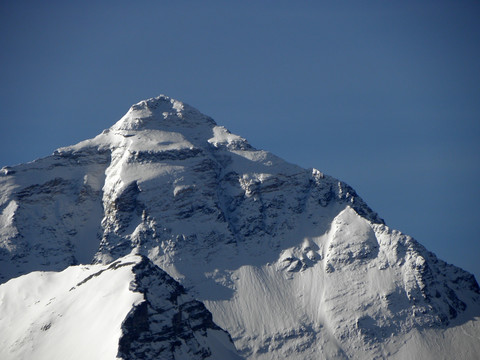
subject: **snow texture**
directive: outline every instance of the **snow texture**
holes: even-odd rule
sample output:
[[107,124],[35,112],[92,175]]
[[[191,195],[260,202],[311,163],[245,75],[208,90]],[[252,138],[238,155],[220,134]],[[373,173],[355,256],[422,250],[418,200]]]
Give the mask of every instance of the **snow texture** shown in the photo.
[[[58,149],[53,155],[30,163],[1,169],[0,181],[0,281],[5,281],[35,271],[73,271],[82,267],[68,267],[80,263],[109,264],[134,252],[151,260],[158,268],[136,285],[140,289],[157,288],[155,272],[165,271],[213,313],[213,321],[230,334],[240,355],[248,359],[297,359],[452,358],[475,359],[480,350],[480,290],[473,275],[440,260],[409,236],[392,229],[346,184],[314,169],[305,170],[264,151],[253,148],[245,139],[231,133],[194,108],[164,95],[137,103],[114,125],[96,137],[73,146]],[[149,328],[137,331],[125,344],[133,344],[139,356],[153,357],[144,347],[146,338],[163,334],[150,322]],[[228,343],[198,304],[199,317],[210,342]],[[154,300],[137,308],[127,317],[132,323],[155,310]],[[202,353],[202,343],[181,332],[182,342]],[[48,276],[35,273],[10,281],[3,286],[34,276]],[[177,353],[189,358],[182,344]],[[121,345],[121,352],[128,352],[128,346]],[[147,350],[156,351],[163,345]]]

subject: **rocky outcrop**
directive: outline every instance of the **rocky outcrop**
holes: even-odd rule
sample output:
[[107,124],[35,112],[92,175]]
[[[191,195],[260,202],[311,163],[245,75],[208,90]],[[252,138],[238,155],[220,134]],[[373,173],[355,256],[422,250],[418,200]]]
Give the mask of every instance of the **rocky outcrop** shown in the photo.
[[201,302],[197,301],[190,297],[182,286],[144,256],[141,261],[132,268],[135,277],[130,286],[131,290],[143,294],[145,300],[134,306],[127,316],[122,325],[122,335],[119,341],[119,348],[118,357],[124,359],[159,359],[172,360],[180,358],[197,359],[206,359],[212,357],[212,350],[209,346],[209,336],[214,336],[219,338],[223,341],[224,351],[230,353],[229,359],[241,359],[236,355],[230,336],[213,322],[212,315]]

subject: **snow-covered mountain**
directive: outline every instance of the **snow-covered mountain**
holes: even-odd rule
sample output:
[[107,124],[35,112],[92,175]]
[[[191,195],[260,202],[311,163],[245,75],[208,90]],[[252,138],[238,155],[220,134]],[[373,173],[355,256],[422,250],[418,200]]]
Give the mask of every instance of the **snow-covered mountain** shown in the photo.
[[[244,139],[231,133],[194,108],[164,96],[137,103],[114,125],[95,138],[58,150],[51,156],[30,163],[2,169],[0,179],[0,269],[2,302],[0,310],[0,328],[17,327],[19,334],[31,333],[31,338],[8,337],[10,348],[23,354],[48,347],[55,335],[48,331],[39,331],[48,317],[41,311],[34,311],[39,317],[28,315],[33,302],[59,296],[59,310],[86,299],[98,287],[123,299],[115,319],[102,321],[118,348],[98,346],[96,354],[134,358],[126,349],[127,341],[135,351],[147,351],[149,341],[159,345],[168,340],[182,344],[183,353],[172,351],[179,358],[193,358],[194,352],[234,354],[220,327],[230,334],[241,356],[249,359],[418,358],[455,358],[474,359],[480,351],[480,290],[473,275],[438,259],[412,238],[388,227],[348,185],[314,169],[306,170],[288,163],[265,151],[255,149]],[[194,307],[205,321],[186,329],[196,341],[188,343],[173,330],[165,341],[158,333],[151,314],[166,306],[173,309],[167,320],[171,325],[180,304],[164,304],[170,290],[179,287],[198,301]],[[66,287],[76,284],[88,271],[103,274],[97,279],[119,277],[132,284],[130,289],[109,289],[90,281],[88,290],[65,292]],[[90,314],[103,313],[109,301],[98,297],[89,307]],[[11,302],[23,316],[21,325],[10,325],[9,309]],[[140,265],[150,268],[147,275],[135,275]],[[129,321],[135,329],[133,338],[124,330]],[[134,262],[126,276],[128,266],[116,268],[117,261],[121,264]],[[214,315],[212,323],[201,302]],[[146,299],[139,311],[139,293]],[[68,284],[63,287],[49,286],[50,282]],[[41,292],[31,284],[43,283]],[[63,329],[69,328],[73,322],[64,322]],[[52,274],[32,271],[63,271]]]

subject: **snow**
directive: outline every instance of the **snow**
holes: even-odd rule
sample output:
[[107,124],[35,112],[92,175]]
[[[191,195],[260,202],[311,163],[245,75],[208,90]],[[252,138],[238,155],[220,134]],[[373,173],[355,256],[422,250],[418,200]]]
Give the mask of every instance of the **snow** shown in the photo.
[[207,336],[209,340],[210,347],[212,350],[212,355],[207,359],[212,360],[226,360],[224,359],[240,360],[242,359],[237,353],[232,351],[231,340],[226,333],[215,331],[209,329],[207,332]]
[[[142,295],[129,290],[129,284],[133,279],[131,265],[110,270],[105,266],[97,265],[71,267],[59,273],[47,272],[34,272],[8,282],[0,286],[0,359],[115,359],[118,351],[118,340],[121,334],[121,324],[133,305],[143,300]],[[82,284],[83,281],[103,270],[103,272]],[[135,259],[125,258],[121,263],[125,264]]]
[[[356,246],[359,242],[371,242],[375,237],[375,226],[358,216],[352,209],[347,207],[332,222],[332,227],[323,236],[306,240],[297,247],[284,250],[275,264],[268,264],[261,267],[243,266],[231,273],[235,295],[228,299],[217,300],[204,293],[206,306],[211,310],[217,323],[229,330],[240,352],[249,359],[270,359],[276,356],[298,359],[339,358],[352,358],[367,359],[377,356],[396,356],[393,358],[455,358],[474,359],[480,343],[474,341],[470,338],[457,335],[466,332],[475,338],[479,337],[479,322],[478,311],[455,326],[446,330],[442,328],[428,329],[420,333],[406,322],[401,329],[391,328],[392,323],[401,322],[402,313],[392,313],[382,296],[398,290],[401,280],[398,268],[379,269],[376,263],[380,259],[376,257],[365,267],[365,247]],[[312,247],[314,243],[318,245],[317,255],[324,260],[302,271],[292,272],[281,265],[285,259],[299,256],[301,251]],[[333,259],[344,263],[342,267],[337,266],[333,272],[324,271],[323,267]],[[383,331],[390,331],[381,343],[365,341],[364,336],[368,338],[382,337]],[[448,346],[436,347],[432,344],[445,341],[445,335],[448,339]],[[338,247],[346,246],[345,241],[354,239],[343,252],[338,252]],[[352,253],[346,258],[344,253]]]

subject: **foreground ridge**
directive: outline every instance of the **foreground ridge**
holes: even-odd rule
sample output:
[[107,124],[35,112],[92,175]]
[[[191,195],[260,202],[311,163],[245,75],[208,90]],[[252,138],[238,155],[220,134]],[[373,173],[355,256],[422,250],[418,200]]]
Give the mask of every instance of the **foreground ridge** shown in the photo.
[[108,265],[72,266],[60,273],[48,272],[35,272],[10,281],[0,287],[2,319],[0,357],[4,359],[41,359],[45,358],[96,359],[240,359],[227,333],[213,323],[211,315],[203,305],[189,296],[183,287],[143,256],[129,255]]

